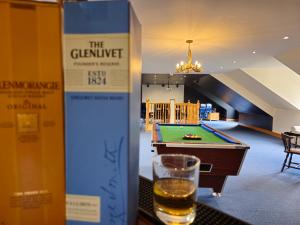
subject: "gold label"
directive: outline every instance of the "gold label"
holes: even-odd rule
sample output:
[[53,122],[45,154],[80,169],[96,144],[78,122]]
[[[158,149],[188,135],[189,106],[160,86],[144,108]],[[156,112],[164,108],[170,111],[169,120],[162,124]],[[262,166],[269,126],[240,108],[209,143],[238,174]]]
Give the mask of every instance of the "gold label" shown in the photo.
[[17,131],[21,133],[26,132],[38,132],[38,114],[36,113],[32,114],[26,113],[22,114],[17,114]]
[[18,192],[14,193],[12,197],[11,195],[10,202],[10,206],[13,208],[21,208],[26,209],[35,208],[39,208],[44,205],[51,204],[52,202],[52,193],[51,193],[47,190],[36,190],[38,191]]

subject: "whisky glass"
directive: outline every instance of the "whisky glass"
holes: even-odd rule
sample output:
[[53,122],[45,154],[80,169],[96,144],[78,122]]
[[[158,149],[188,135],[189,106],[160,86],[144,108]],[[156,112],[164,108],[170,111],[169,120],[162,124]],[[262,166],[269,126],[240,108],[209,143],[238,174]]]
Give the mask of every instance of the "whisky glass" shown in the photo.
[[195,156],[180,154],[160,154],[153,157],[153,198],[154,212],[161,221],[168,225],[176,225],[180,224],[183,225],[192,223],[196,216],[196,204],[197,192],[199,177],[199,172],[200,160]]

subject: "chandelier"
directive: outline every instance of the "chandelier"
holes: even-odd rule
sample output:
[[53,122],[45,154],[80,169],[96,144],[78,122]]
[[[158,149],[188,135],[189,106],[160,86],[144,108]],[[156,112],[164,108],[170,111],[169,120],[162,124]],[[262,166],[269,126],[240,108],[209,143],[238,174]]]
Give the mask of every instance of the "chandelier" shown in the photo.
[[188,49],[187,62],[182,61],[176,65],[176,71],[182,73],[189,73],[191,71],[197,72],[201,72],[201,64],[197,61],[196,60],[194,64],[192,64],[192,53],[190,48],[190,44],[193,43],[193,40],[186,40],[186,43],[188,43]]

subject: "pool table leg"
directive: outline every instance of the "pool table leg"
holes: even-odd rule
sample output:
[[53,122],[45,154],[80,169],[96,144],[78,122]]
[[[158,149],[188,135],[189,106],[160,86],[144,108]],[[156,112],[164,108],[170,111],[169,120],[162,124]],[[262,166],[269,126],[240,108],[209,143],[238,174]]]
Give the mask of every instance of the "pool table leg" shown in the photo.
[[222,196],[222,194],[221,193],[213,192],[212,191],[212,196],[217,197],[217,198]]
[[199,187],[205,187],[212,188],[213,190],[213,196],[215,196],[220,197],[227,177],[226,175],[224,176],[218,176],[208,175],[200,174]]

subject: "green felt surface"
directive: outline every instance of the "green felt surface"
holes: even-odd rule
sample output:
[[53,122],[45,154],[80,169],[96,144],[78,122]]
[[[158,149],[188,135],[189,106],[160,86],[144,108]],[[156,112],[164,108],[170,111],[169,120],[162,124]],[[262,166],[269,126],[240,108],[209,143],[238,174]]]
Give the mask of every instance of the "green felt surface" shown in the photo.
[[[211,132],[210,132],[206,130],[200,126],[179,126],[181,125],[176,126],[172,126],[160,125],[160,132],[162,137],[162,141],[165,142],[175,142],[196,143],[227,143],[226,141]],[[183,139],[184,135],[187,135],[185,134],[189,134],[198,135],[202,137],[202,139],[200,140],[187,140]]]

